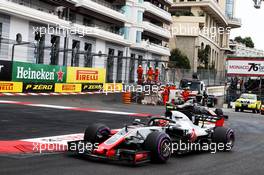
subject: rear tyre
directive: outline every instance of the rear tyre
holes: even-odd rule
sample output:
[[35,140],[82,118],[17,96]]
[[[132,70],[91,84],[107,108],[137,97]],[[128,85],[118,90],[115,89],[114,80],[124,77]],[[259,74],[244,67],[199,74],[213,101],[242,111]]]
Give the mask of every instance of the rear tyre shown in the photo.
[[256,109],[253,109],[252,112],[255,113],[256,113]]
[[170,158],[171,154],[171,140],[169,136],[166,133],[160,132],[155,131],[155,132],[150,133],[147,137],[144,143],[144,149],[148,151],[150,151],[151,156],[151,160],[152,162],[161,163],[165,163]]
[[103,124],[97,123],[99,124],[94,124],[86,128],[88,129],[85,130],[84,137],[84,141],[89,142],[94,144],[95,143],[100,143],[104,141],[109,138],[109,136],[111,132],[109,128],[110,127],[108,127]]
[[239,108],[237,107],[235,107],[235,112],[239,112]]
[[[213,143],[216,143],[219,151],[226,151],[231,151],[234,145],[235,140],[235,136],[234,131],[230,128],[220,127],[216,127],[212,136],[212,139]],[[221,146],[221,150],[220,150],[220,146]]]

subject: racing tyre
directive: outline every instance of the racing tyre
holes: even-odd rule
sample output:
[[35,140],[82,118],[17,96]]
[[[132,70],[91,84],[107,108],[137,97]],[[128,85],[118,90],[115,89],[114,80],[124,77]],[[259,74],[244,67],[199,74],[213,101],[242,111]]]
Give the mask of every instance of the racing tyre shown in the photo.
[[[234,145],[235,139],[234,131],[232,129],[223,127],[216,127],[212,136],[212,141],[217,144],[217,148],[219,148],[218,150],[220,151],[231,151]],[[222,150],[220,150],[220,148],[221,145],[221,148]],[[222,148],[224,147],[224,149],[223,150]],[[222,146],[223,144],[224,146]]]
[[151,152],[151,161],[153,162],[160,163],[164,163],[170,158],[171,154],[171,140],[169,136],[165,133],[156,131],[151,133],[147,136],[147,137],[144,143],[144,149]]
[[85,130],[84,137],[84,141],[86,141],[92,143],[100,143],[104,141],[109,138],[109,136],[111,132],[109,128],[110,127],[108,127],[103,124],[101,124],[97,123],[99,124],[94,124],[86,128],[88,129]]
[[239,112],[239,108],[235,107],[235,112]]

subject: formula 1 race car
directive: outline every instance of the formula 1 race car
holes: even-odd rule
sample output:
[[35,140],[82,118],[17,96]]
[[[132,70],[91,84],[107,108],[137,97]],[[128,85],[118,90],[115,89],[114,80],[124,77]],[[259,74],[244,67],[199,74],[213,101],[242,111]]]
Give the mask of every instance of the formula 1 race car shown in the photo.
[[193,103],[195,102],[192,100],[190,100],[186,102],[185,103],[180,105],[176,105],[172,103],[167,103],[166,106],[166,111],[172,111],[174,110],[179,111],[183,113],[191,119],[192,119],[193,116],[200,115],[204,115],[211,116],[211,118],[215,117],[223,119],[228,119],[228,116],[226,115],[224,115],[223,110],[219,108],[217,108],[213,111],[212,109],[202,106],[197,103]]
[[[97,160],[107,160],[126,161],[135,165],[151,161],[159,163],[165,163],[173,153],[183,153],[193,151],[193,144],[197,149],[197,145],[215,145],[212,148],[222,151],[230,151],[234,144],[235,138],[234,131],[229,128],[223,127],[223,122],[213,125],[205,125],[199,126],[195,124],[184,114],[178,111],[167,111],[164,117],[152,117],[146,122],[136,119],[131,126],[125,126],[123,129],[111,130],[106,126],[102,124],[94,124],[88,127],[85,131],[83,140],[68,142],[68,151]],[[210,117],[204,115],[202,116],[197,116],[196,120],[203,121],[207,121]],[[191,145],[181,150],[181,144]],[[222,144],[222,150],[215,146],[218,144]],[[202,149],[197,151],[204,151]]]

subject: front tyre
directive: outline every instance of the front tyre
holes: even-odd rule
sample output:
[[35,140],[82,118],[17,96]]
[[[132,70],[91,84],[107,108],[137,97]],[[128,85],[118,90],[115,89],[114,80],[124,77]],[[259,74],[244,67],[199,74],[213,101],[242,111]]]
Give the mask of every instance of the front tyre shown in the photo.
[[158,163],[165,163],[170,158],[171,154],[171,148],[172,144],[170,137],[165,133],[156,131],[151,133],[147,136],[147,137],[144,143],[144,149],[148,151],[150,151],[151,157],[151,161]]
[[109,138],[109,136],[111,132],[109,128],[110,127],[108,127],[103,124],[97,123],[98,124],[94,124],[86,128],[88,129],[85,130],[84,137],[84,141],[89,142],[93,144],[96,143],[100,143],[104,141]]
[[[212,141],[217,144],[217,147],[219,151],[231,151],[234,145],[235,141],[235,136],[234,131],[230,128],[220,127],[216,127],[212,136]],[[224,149],[220,150],[220,147]]]

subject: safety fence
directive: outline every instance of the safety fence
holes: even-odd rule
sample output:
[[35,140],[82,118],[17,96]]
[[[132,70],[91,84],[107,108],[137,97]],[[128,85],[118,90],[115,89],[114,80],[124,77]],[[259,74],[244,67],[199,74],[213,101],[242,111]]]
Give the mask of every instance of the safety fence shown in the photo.
[[194,72],[198,77],[198,79],[204,81],[204,83],[208,86],[220,86],[225,85],[226,79],[226,75],[225,71],[221,71],[206,69],[199,69],[196,71],[191,70],[193,69],[169,69],[167,75],[168,78],[167,78],[169,82],[178,83],[183,79],[192,79]]

